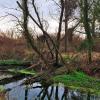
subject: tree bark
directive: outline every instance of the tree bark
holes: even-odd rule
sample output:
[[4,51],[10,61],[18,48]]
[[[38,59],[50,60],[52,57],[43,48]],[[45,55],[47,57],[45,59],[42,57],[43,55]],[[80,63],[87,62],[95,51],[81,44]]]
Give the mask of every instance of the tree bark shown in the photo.
[[64,2],[65,1],[61,0],[61,11],[60,18],[58,31],[57,38],[57,43],[56,41],[57,46],[56,53],[55,51],[56,57],[56,63],[58,66],[59,62],[59,55],[60,43],[61,34],[62,24],[63,15],[64,9]]
[[85,0],[83,1],[84,3],[83,15],[84,17],[84,26],[87,37],[88,41],[88,60],[90,64],[92,61],[92,38],[90,28],[88,16],[88,0]]
[[[28,17],[29,13],[28,8],[27,2],[28,4],[28,0],[22,0],[22,7],[21,5],[18,7],[21,7],[23,11],[23,33],[27,41],[31,46],[34,51],[39,55],[42,60],[46,65],[47,66],[49,66],[47,61],[43,56],[42,54],[37,48],[34,44],[34,41],[33,43],[32,38],[28,30]],[[17,2],[18,4],[20,3],[18,2]]]
[[65,52],[67,52],[68,48],[68,43],[69,45],[68,41],[69,43],[68,39],[69,35],[68,37],[68,6],[67,2],[68,4],[67,0],[65,0]]

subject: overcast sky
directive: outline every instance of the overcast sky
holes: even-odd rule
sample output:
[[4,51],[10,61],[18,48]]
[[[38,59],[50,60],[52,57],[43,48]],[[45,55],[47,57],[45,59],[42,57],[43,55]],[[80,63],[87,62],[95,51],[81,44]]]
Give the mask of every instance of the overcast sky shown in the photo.
[[16,8],[17,7],[16,0],[0,0],[0,29],[3,30],[10,29],[13,25],[13,23],[9,21],[13,18],[9,16],[9,17],[4,18],[1,16],[4,16],[8,13],[14,13],[12,14],[16,13],[16,12],[8,8]]
[[[4,17],[7,13],[11,13],[17,16],[18,14],[19,16],[19,12],[17,12],[14,10],[9,8],[17,8],[18,7],[16,3],[17,0],[0,0],[0,30],[4,30],[2,31],[8,30],[12,28],[13,28],[14,24],[15,25],[13,21],[12,21],[14,18],[10,16],[6,17],[7,18],[2,18],[3,15]],[[47,31],[53,32],[57,29],[56,28],[58,25],[57,21],[52,19],[50,16],[50,12],[56,11],[56,7],[55,9],[53,5],[55,3],[51,1],[53,0],[48,0],[49,2],[42,3],[47,0],[37,0],[39,1],[35,0],[37,1],[37,4],[39,8],[41,11],[39,12],[43,12],[43,16],[47,19],[50,19],[48,20],[49,24],[49,30]]]

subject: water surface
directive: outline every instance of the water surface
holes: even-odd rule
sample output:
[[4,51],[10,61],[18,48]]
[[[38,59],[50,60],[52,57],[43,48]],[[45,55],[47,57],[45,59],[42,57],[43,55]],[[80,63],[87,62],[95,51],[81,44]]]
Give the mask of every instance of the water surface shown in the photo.
[[14,82],[4,85],[5,89],[7,89],[7,92],[5,94],[1,94],[0,96],[0,100],[100,100],[100,96],[91,94],[89,93],[83,93],[77,90],[71,90],[66,87],[65,88],[63,84],[62,84],[47,86],[49,85],[44,86],[39,83],[34,83],[30,86],[20,85],[23,81],[24,80],[19,80],[21,81]]

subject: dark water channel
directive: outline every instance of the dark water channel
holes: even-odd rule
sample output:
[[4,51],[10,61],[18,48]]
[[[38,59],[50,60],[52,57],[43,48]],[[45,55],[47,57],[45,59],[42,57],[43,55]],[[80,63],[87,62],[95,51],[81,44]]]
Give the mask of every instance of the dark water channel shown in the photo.
[[14,82],[4,85],[5,89],[9,90],[4,94],[0,95],[0,100],[100,100],[100,96],[92,95],[88,93],[82,93],[76,90],[73,90],[75,91],[69,89],[65,87],[61,84],[49,86],[48,85],[44,86],[39,83],[34,83],[33,85],[29,86],[20,85],[23,81],[24,80],[19,80],[21,81]]

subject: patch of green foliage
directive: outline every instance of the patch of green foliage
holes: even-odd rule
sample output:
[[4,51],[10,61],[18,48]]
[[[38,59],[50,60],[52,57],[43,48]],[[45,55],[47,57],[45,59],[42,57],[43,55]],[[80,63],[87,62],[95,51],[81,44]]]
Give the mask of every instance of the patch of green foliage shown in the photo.
[[9,69],[9,71],[14,73],[17,74],[22,74],[31,75],[35,75],[36,74],[34,70],[27,70],[25,69],[21,70]]
[[64,85],[72,89],[78,89],[84,92],[90,92],[94,94],[100,94],[100,79],[96,79],[89,76],[82,72],[78,72],[76,71],[70,74],[60,75],[55,76],[53,79],[55,83],[60,83],[58,82],[63,83],[64,83]]
[[5,65],[3,64],[12,65],[13,64],[18,65],[26,63],[27,62],[16,60],[0,60],[0,65]]
[[64,55],[66,54],[62,55],[64,61],[68,63],[71,63],[80,61],[79,56],[77,55]]
[[63,55],[63,57],[64,61],[69,63],[78,61],[78,55],[72,56],[74,55],[71,56],[67,55]]
[[[78,48],[75,49],[79,52],[82,51],[87,51],[89,48],[89,43],[87,39],[86,39],[83,41],[82,42],[79,46]],[[94,42],[95,41],[91,41],[91,48],[93,46]]]

